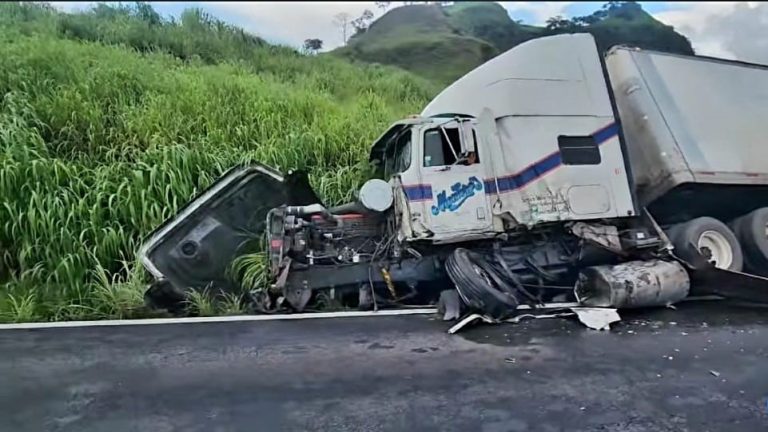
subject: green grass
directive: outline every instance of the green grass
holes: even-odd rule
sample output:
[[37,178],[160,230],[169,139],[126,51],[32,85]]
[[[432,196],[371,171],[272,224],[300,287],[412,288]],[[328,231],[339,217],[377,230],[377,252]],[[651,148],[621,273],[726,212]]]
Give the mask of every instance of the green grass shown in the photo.
[[[203,16],[178,23],[155,23],[143,40],[139,30],[149,25],[134,9],[112,20],[102,17],[110,11],[102,8],[99,14],[67,15],[36,5],[0,4],[0,98],[0,259],[0,319],[7,321],[144,317],[142,294],[146,280],[142,269],[134,264],[135,253],[144,236],[234,164],[256,161],[283,169],[308,168],[311,182],[323,199],[332,204],[348,200],[365,176],[368,145],[391,121],[418,111],[437,89],[426,81],[389,67],[356,66],[329,56],[305,57],[289,49],[273,47]],[[241,271],[249,288],[263,283],[263,265]],[[230,299],[223,311],[237,311],[240,303]],[[71,31],[71,20],[90,32],[81,34]],[[214,313],[198,303],[200,313]],[[220,53],[215,44],[230,47]],[[187,43],[211,38],[214,42]]]

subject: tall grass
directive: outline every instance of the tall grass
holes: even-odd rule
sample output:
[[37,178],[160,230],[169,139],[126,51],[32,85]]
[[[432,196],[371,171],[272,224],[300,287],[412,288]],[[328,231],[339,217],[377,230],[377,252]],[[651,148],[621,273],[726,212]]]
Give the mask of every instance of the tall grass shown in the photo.
[[[428,83],[391,68],[354,66],[334,58],[302,56],[287,48],[276,48],[198,12],[186,14],[180,23],[155,19],[147,9],[114,7],[115,18],[104,18],[109,9],[75,15],[61,14],[43,5],[0,3],[0,197],[0,320],[137,316],[141,311],[142,270],[132,263],[141,238],[234,164],[258,161],[284,170],[302,168],[310,171],[310,181],[329,204],[348,200],[363,178],[368,146],[390,121],[418,110],[435,90]],[[144,39],[130,28],[143,26],[154,26]],[[252,270],[246,283],[263,283]],[[79,33],[71,30],[75,22],[84,29]],[[187,55],[173,51],[178,46],[183,46]],[[210,35],[213,42],[200,42]]]

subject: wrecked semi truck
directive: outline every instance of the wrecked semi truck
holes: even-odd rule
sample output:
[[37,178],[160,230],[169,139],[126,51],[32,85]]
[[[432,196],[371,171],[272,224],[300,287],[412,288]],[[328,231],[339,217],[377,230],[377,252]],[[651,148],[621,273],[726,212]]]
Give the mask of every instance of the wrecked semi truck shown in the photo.
[[535,306],[554,299],[576,299],[586,305],[623,307],[673,303],[694,291],[723,294],[734,280],[740,289],[734,296],[748,298],[766,286],[762,277],[768,270],[768,163],[761,125],[768,117],[768,68],[762,66],[710,58],[690,57],[616,46],[601,57],[591,34],[569,34],[530,40],[483,64],[446,88],[419,115],[396,122],[374,142],[369,156],[379,174],[364,184],[353,203],[327,208],[312,191],[303,172],[283,174],[260,164],[234,168],[149,236],[139,252],[143,263],[156,279],[147,294],[157,301],[183,298],[188,288],[234,288],[228,269],[235,258],[253,250],[253,239],[266,237],[267,272],[272,286],[252,298],[257,309],[268,312],[284,306],[302,312],[323,297],[361,308],[435,301],[441,295],[458,297],[465,306],[498,318],[511,314],[521,302]]

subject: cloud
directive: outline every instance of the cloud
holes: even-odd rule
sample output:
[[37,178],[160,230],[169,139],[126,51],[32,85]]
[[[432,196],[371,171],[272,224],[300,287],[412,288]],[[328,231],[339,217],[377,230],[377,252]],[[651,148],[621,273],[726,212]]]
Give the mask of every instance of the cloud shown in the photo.
[[768,34],[765,30],[768,26],[768,4],[756,2],[701,2],[697,3],[681,2],[669,2],[670,10],[654,14],[655,18],[669,25],[674,26],[677,31],[687,36],[698,54],[762,63],[768,63]]
[[757,3],[753,4],[742,3],[735,5],[730,14],[710,17],[708,21],[708,28],[716,31],[720,38],[723,46],[734,54],[736,58],[745,61],[768,64],[768,16],[768,3]]
[[514,17],[517,12],[525,12],[531,14],[534,20],[528,24],[539,25],[544,24],[547,19],[554,16],[560,15],[567,16],[566,9],[575,2],[498,2]]

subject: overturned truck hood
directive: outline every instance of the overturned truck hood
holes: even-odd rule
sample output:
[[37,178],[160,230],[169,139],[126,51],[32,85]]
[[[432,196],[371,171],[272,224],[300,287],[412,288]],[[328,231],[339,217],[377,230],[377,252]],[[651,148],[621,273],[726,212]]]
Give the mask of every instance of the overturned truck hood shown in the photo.
[[166,280],[175,288],[185,291],[191,288],[207,288],[227,290],[234,288],[235,284],[228,276],[229,267],[236,257],[246,253],[251,253],[261,249],[267,214],[271,209],[283,205],[302,205],[320,202],[309,185],[306,173],[299,171],[284,176],[278,171],[260,164],[234,167],[181,209],[178,214],[166,221],[150,234],[139,250],[139,257],[144,267],[158,280]]

